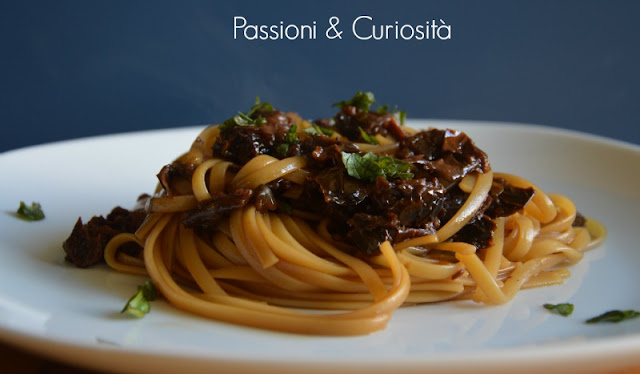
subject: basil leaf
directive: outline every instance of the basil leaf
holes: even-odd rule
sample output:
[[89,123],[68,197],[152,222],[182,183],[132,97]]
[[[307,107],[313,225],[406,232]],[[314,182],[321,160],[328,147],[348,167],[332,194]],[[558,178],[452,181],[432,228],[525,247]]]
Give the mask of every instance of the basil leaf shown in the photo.
[[376,101],[373,92],[366,92],[358,91],[354,97],[349,100],[339,102],[332,105],[343,109],[348,106],[353,106],[359,109],[359,110],[368,112],[372,104]]
[[640,316],[640,312],[633,310],[624,310],[626,311],[618,310],[611,310],[600,315],[587,320],[586,323],[590,324],[604,322],[608,322],[617,323],[626,320],[635,318]]
[[559,304],[544,304],[543,306],[547,309],[557,313],[563,316],[568,316],[572,313],[574,309],[574,305],[570,303],[561,303]]
[[368,134],[360,127],[358,127],[360,134],[364,141],[370,144],[377,145],[379,144],[378,140],[373,136]]
[[44,219],[45,217],[44,213],[40,204],[36,202],[32,202],[31,206],[27,206],[23,201],[21,201],[19,207],[16,212],[17,216],[22,219],[28,221],[36,221]]
[[375,180],[378,176],[383,176],[382,168],[374,161],[370,157],[364,156],[360,156],[355,153],[348,153],[342,152],[342,160],[348,174],[349,175],[355,178],[371,182]]
[[392,178],[409,179],[413,178],[414,174],[410,172],[411,165],[397,159],[387,156],[381,156],[371,153],[370,154],[382,168],[386,177],[388,178]]
[[383,156],[372,153],[366,153],[363,157],[356,153],[350,153],[342,152],[342,160],[348,174],[353,177],[368,182],[373,182],[378,177],[408,179],[412,178],[414,174],[410,172],[411,165],[404,162],[388,156]]

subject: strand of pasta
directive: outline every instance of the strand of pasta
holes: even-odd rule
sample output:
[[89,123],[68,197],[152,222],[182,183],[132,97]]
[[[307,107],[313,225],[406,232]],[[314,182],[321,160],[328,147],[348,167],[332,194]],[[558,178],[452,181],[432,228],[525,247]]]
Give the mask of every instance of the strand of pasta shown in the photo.
[[209,302],[189,294],[183,290],[175,283],[160,257],[160,247],[156,241],[171,217],[167,216],[158,222],[146,240],[144,250],[145,264],[150,276],[163,295],[171,302],[181,308],[206,317],[228,322],[275,330],[323,335],[355,335],[372,332],[384,328],[389,318],[389,314],[375,314],[365,318],[360,318],[349,313],[342,314],[343,318],[337,318],[338,315],[326,315],[322,316],[297,313],[284,309],[274,313],[246,308],[248,306],[264,307],[264,304],[247,303],[242,301],[243,307],[239,307]]
[[550,198],[538,187],[524,178],[512,174],[495,172],[494,177],[503,179],[515,187],[526,188],[530,187],[534,189],[534,194],[530,203],[525,208],[525,212],[526,212],[534,217],[539,221],[543,223],[549,222],[554,219],[557,213],[556,208]]
[[122,233],[113,237],[107,244],[104,251],[104,258],[107,265],[117,271],[134,274],[145,275],[147,274],[146,270],[138,264],[139,265],[126,264],[117,258],[118,250],[124,244],[133,242],[142,247],[143,243],[134,234]]
[[475,216],[475,214],[485,201],[491,187],[493,179],[493,171],[488,171],[477,176],[476,182],[471,192],[462,206],[449,221],[436,232],[437,240],[442,242],[448,239],[461,229],[465,225]]
[[239,188],[249,188],[253,189],[261,185],[282,177],[294,172],[302,168],[306,165],[306,158],[299,156],[286,158],[281,160],[265,155],[260,155],[252,159],[242,167],[231,182],[231,190]]

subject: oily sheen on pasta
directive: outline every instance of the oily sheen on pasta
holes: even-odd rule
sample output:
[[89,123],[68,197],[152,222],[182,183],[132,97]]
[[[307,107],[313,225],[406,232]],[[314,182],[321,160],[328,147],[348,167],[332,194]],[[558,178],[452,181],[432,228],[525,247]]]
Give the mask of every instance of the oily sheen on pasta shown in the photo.
[[[395,309],[407,305],[466,299],[488,304],[508,303],[520,289],[558,284],[570,275],[566,265],[578,263],[586,250],[598,245],[606,235],[602,225],[581,215],[568,197],[546,193],[523,177],[492,171],[488,157],[463,133],[448,129],[415,130],[404,126],[401,114],[382,105],[374,110],[373,94],[359,92],[354,98],[338,103],[336,116],[311,122],[258,101],[249,111],[203,129],[186,152],[160,170],[158,190],[151,196],[141,196],[137,210],[122,210],[99,222],[103,231],[78,223],[65,247],[68,259],[75,262],[74,236],[103,232],[98,242],[107,243],[100,255],[115,271],[147,275],[166,300],[177,308],[219,321],[265,329],[306,334],[337,335],[367,334],[385,328]],[[137,214],[143,223],[121,224],[131,214]]]

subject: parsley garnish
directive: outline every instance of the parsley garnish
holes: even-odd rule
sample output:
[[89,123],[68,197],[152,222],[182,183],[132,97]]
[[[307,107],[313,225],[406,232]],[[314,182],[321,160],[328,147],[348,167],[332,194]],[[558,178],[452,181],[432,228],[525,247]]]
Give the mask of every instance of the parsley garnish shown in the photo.
[[20,218],[27,221],[36,221],[41,220],[45,218],[44,212],[43,212],[40,204],[36,202],[32,202],[31,206],[27,206],[23,201],[21,201],[19,207],[16,212],[16,215]]
[[628,310],[624,311],[618,310],[611,310],[600,315],[587,320],[586,323],[590,324],[594,323],[607,322],[617,323],[626,320],[635,318],[640,316],[640,312],[633,310]]
[[310,135],[324,135],[331,136],[334,132],[333,130],[326,128],[321,127],[315,124],[313,124],[309,127],[302,131]]
[[358,127],[360,134],[364,141],[370,144],[377,145],[379,144],[378,140],[375,137],[375,136],[367,134],[361,127]]
[[339,102],[332,105],[343,109],[348,106],[353,106],[359,109],[359,110],[368,112],[372,104],[376,101],[373,92],[366,92],[358,91],[354,97],[349,100]]
[[146,281],[142,286],[138,286],[138,290],[127,302],[124,307],[121,311],[121,313],[127,313],[139,318],[143,317],[146,314],[150,311],[150,306],[149,301],[154,301],[157,297],[157,291],[155,287],[151,281]]
[[224,121],[220,126],[220,131],[237,126],[259,126],[265,123],[266,119],[260,116],[253,118],[252,117],[257,111],[264,112],[270,112],[274,110],[273,106],[269,102],[261,103],[260,98],[256,97],[255,103],[250,110],[246,114],[238,111],[238,114]]
[[366,153],[363,157],[356,153],[350,153],[342,152],[342,160],[349,176],[372,183],[378,177],[408,179],[412,178],[414,174],[410,172],[411,165],[394,158],[387,156],[378,155],[373,153]]
[[574,309],[574,305],[570,303],[561,303],[559,304],[544,304],[543,306],[547,309],[557,313],[563,316],[568,316],[572,313]]

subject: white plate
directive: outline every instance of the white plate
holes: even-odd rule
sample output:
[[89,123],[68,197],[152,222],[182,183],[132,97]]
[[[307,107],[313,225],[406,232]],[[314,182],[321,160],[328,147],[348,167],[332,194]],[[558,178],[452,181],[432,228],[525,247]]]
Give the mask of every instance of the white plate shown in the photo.
[[[79,215],[86,220],[93,215],[107,213],[115,205],[131,207],[139,193],[152,191],[160,167],[188,148],[200,127],[124,134],[63,142],[11,151],[0,155],[2,183],[0,226],[0,339],[56,359],[103,370],[157,373],[171,373],[179,371],[232,373],[252,371],[285,373],[316,372],[351,373],[357,369],[367,373],[454,372],[493,373],[504,372],[587,372],[640,364],[640,319],[614,324],[585,325],[585,319],[611,309],[640,309],[638,223],[640,208],[640,146],[546,127],[459,121],[412,121],[411,125],[447,127],[465,130],[489,155],[494,170],[520,174],[548,191],[566,194],[576,202],[581,212],[599,219],[610,229],[606,245],[588,253],[584,261],[571,269],[573,276],[562,286],[522,291],[509,305],[491,307],[460,302],[404,308],[395,313],[386,331],[359,337],[314,337],[268,332],[206,320],[176,310],[161,301],[153,303],[151,313],[139,321],[119,314],[119,310],[143,278],[110,272],[107,268],[77,269],[65,263],[61,245]],[[41,202],[47,216],[44,221],[29,223],[12,216],[20,200]],[[540,306],[545,303],[573,302],[576,310],[568,319],[548,312]]]

